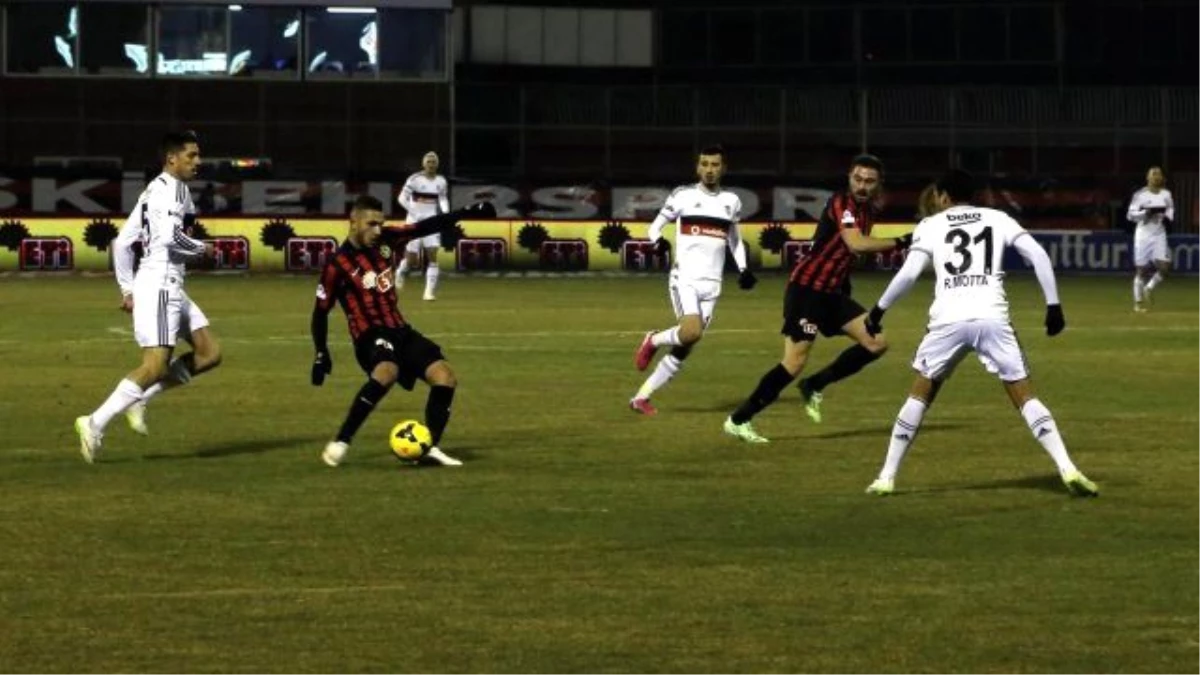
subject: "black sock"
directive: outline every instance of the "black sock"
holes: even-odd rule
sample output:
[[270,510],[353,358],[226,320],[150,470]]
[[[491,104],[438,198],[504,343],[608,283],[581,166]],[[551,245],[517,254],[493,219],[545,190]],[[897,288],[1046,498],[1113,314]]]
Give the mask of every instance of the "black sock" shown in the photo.
[[366,384],[358,391],[347,415],[337,435],[337,440],[348,444],[371,412],[388,391],[388,387],[369,377]]
[[811,392],[820,392],[828,385],[846,378],[858,372],[866,365],[878,359],[880,355],[872,352],[861,345],[856,344],[841,352],[836,359],[826,367],[812,376],[801,381],[800,386],[806,395]]
[[777,399],[780,393],[795,378],[782,364],[778,364],[762,377],[756,389],[750,396],[730,417],[735,424],[741,424],[747,422]]
[[449,421],[451,412],[451,405],[455,392],[455,387],[433,385],[430,389],[425,410],[425,422],[431,433],[433,445],[437,445]]

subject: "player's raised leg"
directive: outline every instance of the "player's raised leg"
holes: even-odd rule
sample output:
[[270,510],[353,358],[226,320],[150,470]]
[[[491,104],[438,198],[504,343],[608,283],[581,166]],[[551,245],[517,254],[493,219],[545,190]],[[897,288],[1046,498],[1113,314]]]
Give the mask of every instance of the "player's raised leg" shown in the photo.
[[420,239],[415,239],[408,242],[405,246],[405,250],[397,269],[396,280],[396,286],[397,290],[402,290],[408,275],[411,270],[417,268],[420,263]]
[[860,312],[840,327],[842,331],[856,343],[842,352],[827,367],[800,381],[799,386],[805,405],[806,412],[813,421],[819,423],[822,418],[820,407],[823,397],[823,390],[829,385],[854,375],[866,366],[878,359],[887,351],[888,345],[884,334],[870,335],[865,327],[866,312]]
[[649,377],[644,382],[629,403],[630,409],[644,415],[654,415],[658,412],[650,402],[652,395],[664,386],[678,374],[695,345],[701,340],[715,308],[716,294],[707,293],[691,284],[681,283],[673,277],[669,287],[672,304],[679,323],[674,327],[646,335],[635,355],[635,364],[639,370],[644,370],[660,347],[670,347],[669,353],[661,358]]
[[144,347],[142,364],[120,381],[107,399],[92,413],[76,419],[75,428],[80,438],[80,448],[83,458],[89,463],[93,463],[101,450],[104,432],[108,424],[113,418],[141,400],[146,388],[166,375],[172,347],[168,346]]
[[201,309],[183,293],[182,311],[183,323],[180,329],[181,337],[191,345],[192,351],[177,357],[170,362],[166,377],[146,388],[140,401],[131,406],[125,413],[130,429],[145,436],[149,433],[145,418],[146,407],[150,400],[162,392],[189,383],[192,378],[216,368],[222,363],[221,346],[209,326],[209,321]]
[[1098,496],[1099,492],[1097,485],[1086,477],[1075,465],[1069,455],[1055,421],[1050,411],[1040,400],[1035,397],[1029,379],[1025,378],[1017,381],[1004,382],[1005,389],[1014,405],[1022,416],[1034,437],[1042,446],[1054,462],[1064,484],[1073,496]]
[[1170,264],[1169,260],[1165,258],[1167,251],[1165,239],[1165,234],[1160,238],[1161,242],[1155,253],[1156,257],[1153,261],[1154,271],[1153,275],[1145,285],[1144,293],[1147,304],[1153,304],[1153,294],[1157,287],[1164,281],[1166,276],[1170,270]]

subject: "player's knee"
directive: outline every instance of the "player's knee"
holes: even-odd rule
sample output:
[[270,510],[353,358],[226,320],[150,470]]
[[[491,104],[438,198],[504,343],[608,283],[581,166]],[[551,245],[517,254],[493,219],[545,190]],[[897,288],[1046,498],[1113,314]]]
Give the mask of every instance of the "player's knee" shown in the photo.
[[703,329],[697,325],[685,324],[680,326],[678,335],[681,343],[685,346],[691,346],[699,342],[703,336]]
[[440,386],[453,388],[457,386],[457,379],[453,371],[448,364],[443,361],[432,365],[428,368],[426,379],[431,386]]
[[222,363],[223,355],[219,345],[214,343],[206,349],[196,355],[196,364],[197,370],[209,370],[217,367]]
[[866,348],[873,356],[878,357],[883,356],[887,351],[889,346],[883,335],[879,335],[865,345]]

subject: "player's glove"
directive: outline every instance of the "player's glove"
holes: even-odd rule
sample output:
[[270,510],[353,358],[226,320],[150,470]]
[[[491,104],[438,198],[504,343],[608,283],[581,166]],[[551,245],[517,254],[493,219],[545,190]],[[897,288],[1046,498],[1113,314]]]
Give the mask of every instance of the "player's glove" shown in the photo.
[[664,237],[662,237],[653,243],[655,255],[666,256],[671,252],[671,243]]
[[738,282],[739,287],[743,290],[749,290],[753,289],[757,282],[757,279],[748,268],[743,270],[739,273]]
[[897,249],[906,250],[911,246],[913,239],[912,233],[908,233],[900,237],[895,238],[895,245]]
[[882,321],[885,311],[876,304],[870,311],[864,321],[866,330],[870,336],[874,337],[883,331]]
[[331,356],[326,351],[318,351],[314,360],[311,373],[311,381],[314,386],[321,386],[325,379],[326,375],[331,374],[333,365]]
[[1048,336],[1056,336],[1064,330],[1066,323],[1060,303],[1047,305],[1045,323],[1046,331]]

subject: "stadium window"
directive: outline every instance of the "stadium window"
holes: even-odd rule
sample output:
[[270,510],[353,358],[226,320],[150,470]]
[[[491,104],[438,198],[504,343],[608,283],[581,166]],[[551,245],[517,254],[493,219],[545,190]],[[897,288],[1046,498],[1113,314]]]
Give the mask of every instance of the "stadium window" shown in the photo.
[[1140,44],[1142,48],[1142,61],[1151,64],[1168,64],[1183,60],[1183,54],[1177,31],[1178,26],[1189,26],[1194,29],[1196,23],[1194,15],[1190,21],[1184,15],[1181,7],[1147,4],[1143,11]]
[[1066,3],[1063,8],[1065,25],[1070,26],[1070,30],[1066,30],[1063,36],[1065,43],[1065,58],[1069,63],[1082,64],[1093,64],[1099,61],[1104,51],[1105,36],[1103,31],[1104,19],[1101,13],[1094,7],[1086,4]]
[[161,10],[159,21],[158,53],[155,62],[156,73],[165,76],[225,76],[229,71],[229,9],[222,5],[190,6],[178,6],[164,5]]
[[356,77],[376,80],[379,72],[379,11],[368,7],[331,7],[323,11],[316,8],[306,10],[307,43],[304,58],[304,71],[309,79],[345,78]]
[[229,18],[230,34],[228,73],[233,76],[296,78],[299,72],[299,54],[300,12],[293,8],[259,7],[231,5]]
[[1047,62],[1055,60],[1056,36],[1054,12],[1053,7],[1039,6],[1012,6],[1009,11],[1009,54],[1013,61],[1038,61]]
[[146,4],[124,3],[80,3],[81,47],[81,70],[87,74],[96,75],[119,75],[148,76],[145,46],[148,42],[150,33],[148,8]]
[[662,65],[682,67],[695,66],[705,66],[709,64],[708,18],[706,13],[700,11],[666,10],[661,13],[660,37]]
[[956,45],[957,33],[953,8],[919,8],[912,11],[910,18],[911,51],[914,62],[951,62],[957,60]]
[[847,8],[822,8],[810,10],[808,23],[809,58],[812,63],[847,63],[853,61],[854,43],[854,10]]
[[382,75],[386,77],[413,78],[433,80],[443,80],[447,77],[446,48],[447,16],[445,11],[434,9],[389,9],[381,11],[379,27],[379,67]]
[[761,41],[761,60],[764,65],[791,65],[800,64],[805,61],[805,14],[802,10],[786,9],[769,9],[759,12],[759,34]]
[[1002,7],[978,6],[959,8],[959,19],[958,32],[960,36],[961,58],[966,61],[999,62],[1006,60],[1007,23],[1006,10]]
[[735,11],[714,11],[709,14],[709,41],[712,46],[714,62],[716,66],[739,65],[753,65],[756,61],[756,50],[755,17],[753,12],[744,10]]
[[861,13],[862,21],[862,33],[861,56],[864,62],[881,62],[892,63],[906,61],[908,52],[908,33],[907,28],[908,18],[905,11],[901,10],[878,8],[864,8]]
[[8,73],[46,74],[76,74],[79,58],[79,34],[78,9],[74,2],[40,3],[17,2],[8,5],[6,9],[7,19],[6,61]]

